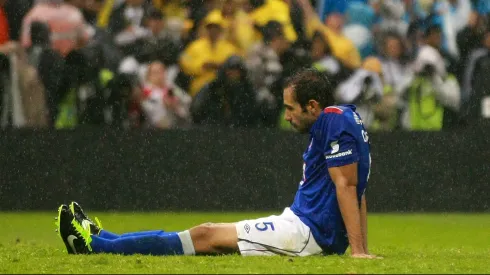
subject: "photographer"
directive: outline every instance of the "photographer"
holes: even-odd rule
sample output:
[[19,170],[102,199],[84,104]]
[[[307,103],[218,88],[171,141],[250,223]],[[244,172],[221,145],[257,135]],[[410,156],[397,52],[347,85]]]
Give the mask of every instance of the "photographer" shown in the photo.
[[410,130],[422,130],[435,131],[454,126],[457,122],[460,105],[460,87],[455,77],[447,72],[446,63],[440,51],[442,43],[442,31],[439,26],[434,25],[428,27],[425,33],[425,45],[421,47],[413,64],[413,70],[414,74],[409,86],[402,95],[406,102],[402,117],[402,122],[403,128]]
[[377,111],[376,105],[380,103],[383,97],[382,64],[376,57],[368,57],[363,63],[361,68],[357,69],[350,77],[339,85],[336,91],[335,97],[338,102],[342,104],[355,104],[357,107],[357,112],[361,115],[365,127],[369,129],[377,116],[376,109]]
[[217,79],[205,86],[196,96],[192,104],[191,110],[194,123],[205,125],[218,125],[232,127],[252,127],[256,125],[258,117],[254,90],[251,82],[248,78],[244,62],[239,56],[231,56],[222,66],[218,73]]
[[263,41],[254,44],[248,52],[246,58],[246,66],[255,91],[262,118],[262,124],[266,127],[275,127],[277,122],[278,117],[282,107],[282,83],[285,73],[284,60],[283,56],[288,53],[291,46],[284,33],[283,25],[277,21],[270,21],[261,29],[263,36]]

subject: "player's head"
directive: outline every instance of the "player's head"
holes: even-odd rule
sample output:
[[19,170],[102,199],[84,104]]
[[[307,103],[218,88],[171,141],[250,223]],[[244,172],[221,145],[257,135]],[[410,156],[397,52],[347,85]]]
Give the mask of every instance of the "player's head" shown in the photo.
[[284,96],[285,118],[298,132],[304,133],[308,132],[313,124],[321,113],[324,108],[334,104],[333,88],[325,74],[314,69],[304,69],[297,73],[287,80],[284,91]]

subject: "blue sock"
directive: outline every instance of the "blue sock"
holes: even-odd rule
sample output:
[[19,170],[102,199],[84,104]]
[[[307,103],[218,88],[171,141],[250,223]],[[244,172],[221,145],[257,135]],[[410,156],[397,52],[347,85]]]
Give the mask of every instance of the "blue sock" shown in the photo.
[[[191,255],[195,254],[194,248],[188,231],[177,233],[164,233],[160,235],[146,235],[123,237],[111,240],[106,239],[93,235],[91,245],[93,252],[98,253],[110,253],[128,255],[138,254],[149,255],[183,255],[181,254]],[[191,246],[189,246],[189,241]]]
[[120,235],[104,230],[100,230],[99,234],[97,235],[98,237],[110,240],[116,239],[120,237]]
[[98,235],[98,237],[110,240],[112,240],[123,237],[141,236],[150,235],[161,235],[165,233],[165,231],[161,230],[147,231],[143,231],[137,232],[127,233],[120,235],[104,230],[101,230]]

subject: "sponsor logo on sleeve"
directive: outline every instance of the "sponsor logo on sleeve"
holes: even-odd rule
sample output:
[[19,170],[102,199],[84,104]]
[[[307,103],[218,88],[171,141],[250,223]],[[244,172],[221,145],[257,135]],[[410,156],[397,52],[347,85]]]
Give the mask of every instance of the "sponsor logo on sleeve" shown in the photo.
[[325,157],[326,159],[330,159],[342,157],[350,155],[352,155],[352,149],[351,149],[347,151],[334,154],[325,155]]

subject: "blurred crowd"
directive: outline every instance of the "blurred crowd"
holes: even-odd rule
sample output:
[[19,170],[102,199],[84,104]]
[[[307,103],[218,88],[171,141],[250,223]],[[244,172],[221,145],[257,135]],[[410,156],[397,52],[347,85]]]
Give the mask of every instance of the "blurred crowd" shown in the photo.
[[205,126],[281,128],[289,131],[291,127],[283,117],[282,94],[284,81],[301,68],[314,68],[325,73],[334,85],[337,104],[356,104],[366,127],[372,131],[393,131],[397,130],[436,131],[490,123],[490,0],[186,0],[0,0],[0,128],[45,127],[59,129],[70,129],[82,125],[96,125],[126,128],[154,128],[167,129]]

